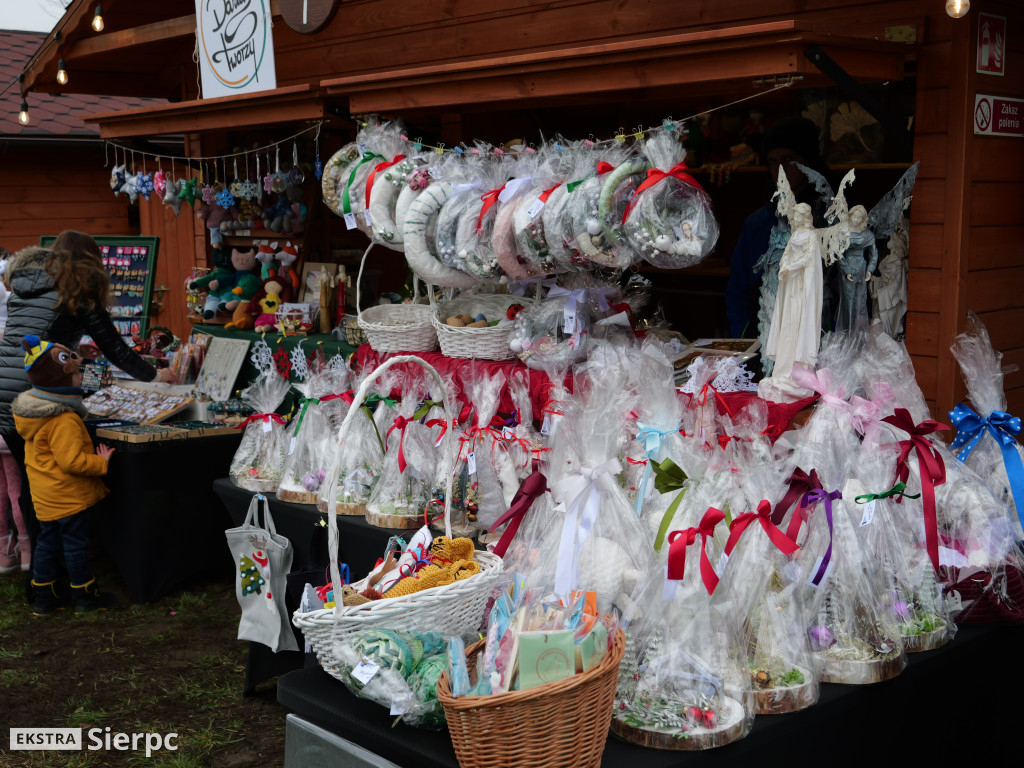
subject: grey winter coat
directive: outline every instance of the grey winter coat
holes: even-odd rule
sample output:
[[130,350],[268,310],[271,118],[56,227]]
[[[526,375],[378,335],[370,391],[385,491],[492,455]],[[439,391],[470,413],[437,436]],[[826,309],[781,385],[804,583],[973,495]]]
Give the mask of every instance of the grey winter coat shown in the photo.
[[152,381],[157,371],[124,343],[105,308],[99,308],[72,315],[57,308],[58,295],[46,266],[52,251],[38,247],[30,247],[16,253],[8,261],[7,278],[11,290],[8,302],[8,321],[0,347],[0,436],[17,435],[11,411],[11,403],[17,395],[30,388],[24,369],[24,352],[20,341],[29,334],[76,349],[84,333],[88,335],[111,363],[139,381]]

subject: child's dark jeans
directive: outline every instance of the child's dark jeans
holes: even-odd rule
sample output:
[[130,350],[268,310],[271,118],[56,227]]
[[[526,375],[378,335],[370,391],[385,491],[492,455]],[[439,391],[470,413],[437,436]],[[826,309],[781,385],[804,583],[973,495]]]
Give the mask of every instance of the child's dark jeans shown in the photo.
[[33,577],[36,583],[45,584],[58,578],[60,556],[63,551],[67,569],[72,585],[84,585],[93,578],[89,565],[90,521],[91,507],[73,515],[52,521],[39,521],[40,528],[32,561],[33,569]]

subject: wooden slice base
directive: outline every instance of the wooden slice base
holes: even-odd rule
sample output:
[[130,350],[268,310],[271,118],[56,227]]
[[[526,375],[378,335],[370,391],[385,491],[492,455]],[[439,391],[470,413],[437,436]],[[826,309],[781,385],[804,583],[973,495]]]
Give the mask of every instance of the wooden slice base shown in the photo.
[[940,629],[915,635],[902,636],[902,640],[904,647],[905,653],[918,653],[936,649],[945,645],[949,640],[948,628],[944,627]]
[[820,656],[823,662],[823,671],[822,682],[856,685],[870,684],[894,678],[902,672],[906,665],[906,655],[901,654],[889,659],[882,659],[866,661],[836,660],[822,654]]
[[424,523],[423,514],[413,515],[390,514],[372,510],[367,507],[365,513],[365,518],[368,523],[377,527],[389,529],[408,530],[420,529]]
[[[818,687],[813,682],[806,682],[802,685],[785,688],[754,689],[755,715],[782,714],[802,710],[816,703],[818,696]],[[812,675],[809,671],[799,668],[807,680],[811,680]]]
[[317,491],[310,492],[304,489],[292,489],[283,487],[278,489],[276,496],[278,500],[291,503],[312,505],[317,503]]
[[266,480],[259,480],[246,476],[235,476],[231,478],[234,484],[238,487],[255,492],[262,493],[272,493],[276,491],[280,481]]
[[[364,503],[358,502],[337,502],[335,506],[335,511],[336,515],[345,516],[364,516],[366,511],[366,507]],[[318,499],[316,503],[317,510],[326,515],[329,511],[329,503],[323,499]]]
[[641,728],[629,725],[616,717],[612,719],[611,730],[614,735],[624,741],[655,749],[683,751],[697,751],[723,746],[745,736],[744,714],[742,705],[734,699],[725,697],[723,711],[719,713],[719,724],[713,729],[697,727],[685,732],[675,729],[667,730],[651,728]]

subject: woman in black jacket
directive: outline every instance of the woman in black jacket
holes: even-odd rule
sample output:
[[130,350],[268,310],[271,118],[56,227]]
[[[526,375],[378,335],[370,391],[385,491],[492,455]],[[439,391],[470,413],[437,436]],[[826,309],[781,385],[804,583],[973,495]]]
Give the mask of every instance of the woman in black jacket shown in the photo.
[[24,369],[24,351],[20,344],[25,335],[34,334],[42,339],[76,349],[83,335],[87,334],[111,363],[139,381],[174,381],[168,369],[156,370],[130,348],[119,335],[107,311],[108,277],[101,259],[99,246],[91,236],[80,232],[66,231],[58,236],[51,249],[31,247],[19,251],[10,258],[4,280],[10,290],[7,326],[0,344],[0,431],[22,469],[23,476],[21,508],[34,543],[36,533],[28,482],[24,474],[24,442],[16,431],[11,410],[11,403],[17,395],[30,388]]

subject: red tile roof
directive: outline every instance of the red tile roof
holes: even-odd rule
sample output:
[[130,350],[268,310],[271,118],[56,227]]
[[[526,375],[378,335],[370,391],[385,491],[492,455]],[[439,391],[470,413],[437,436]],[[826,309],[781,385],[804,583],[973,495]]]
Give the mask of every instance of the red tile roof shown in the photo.
[[34,92],[27,95],[31,123],[23,127],[18,120],[21,98],[19,85],[16,81],[23,68],[48,36],[44,33],[11,31],[0,31],[0,91],[11,85],[0,100],[0,136],[16,136],[45,138],[68,137],[97,137],[99,129],[81,121],[82,116],[166,103],[156,99],[135,99],[77,94],[53,96]]

